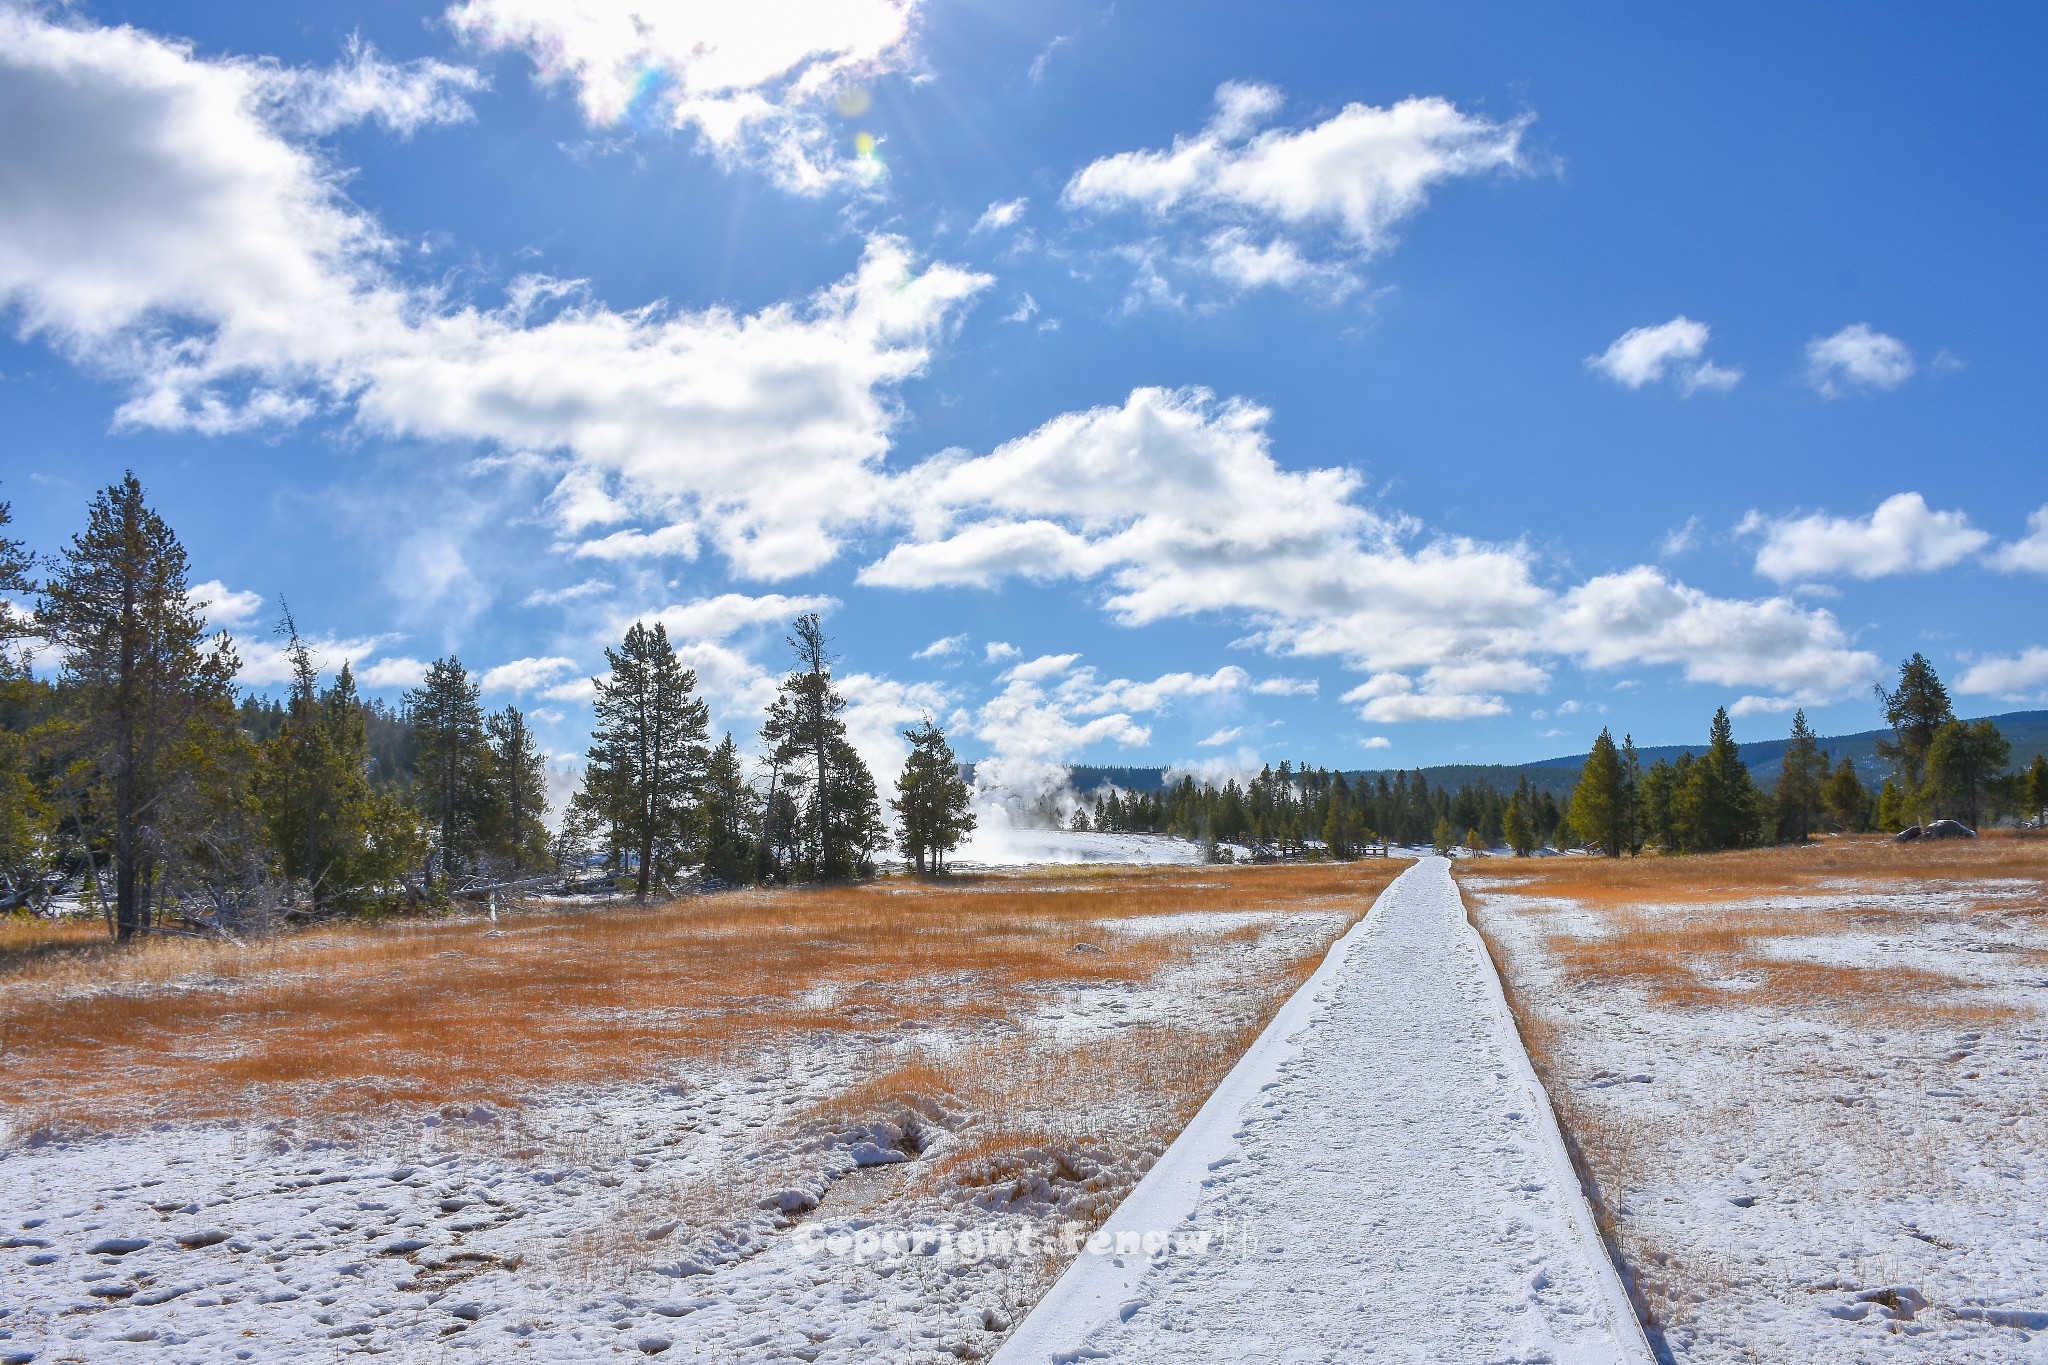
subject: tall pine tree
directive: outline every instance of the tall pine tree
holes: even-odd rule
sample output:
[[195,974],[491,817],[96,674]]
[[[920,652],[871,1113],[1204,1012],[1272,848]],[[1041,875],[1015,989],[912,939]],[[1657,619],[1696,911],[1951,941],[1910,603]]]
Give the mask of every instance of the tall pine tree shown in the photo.
[[114,931],[124,939],[150,926],[153,878],[167,846],[157,822],[199,773],[208,732],[223,733],[232,715],[232,680],[240,665],[225,634],[206,640],[202,616],[189,598],[186,553],[170,527],[148,505],[133,472],[95,497],[85,531],[72,539],[38,605],[37,630],[63,653],[61,689],[67,706],[61,741],[73,814],[89,810],[114,865]]
[[254,786],[267,837],[280,871],[294,894],[303,891],[314,914],[352,901],[363,873],[373,814],[366,733],[352,673],[346,663],[332,689],[320,694],[317,668],[287,606],[278,632],[286,636],[286,655],[293,669],[285,715],[278,732],[261,746]]
[[40,700],[25,661],[17,657],[14,644],[33,629],[32,615],[13,599],[28,599],[36,589],[31,577],[33,560],[22,543],[3,534],[11,519],[11,506],[0,502],[0,907],[38,906],[47,898],[41,879],[49,867],[53,851],[52,827],[53,817],[44,792],[30,774],[31,756],[24,722]]
[[585,794],[591,806],[612,831],[615,847],[631,853],[636,863],[635,897],[644,903],[656,887],[678,870],[695,843],[702,790],[709,758],[707,705],[695,696],[696,673],[682,666],[661,622],[650,628],[637,622],[629,628],[619,649],[606,648],[610,674],[597,680],[597,726],[586,769]]
[[1781,842],[1805,844],[1820,823],[1824,791],[1830,777],[1830,765],[1801,709],[1795,712],[1794,722],[1773,795],[1776,835]]
[[546,788],[546,760],[521,711],[510,705],[486,718],[486,730],[491,753],[490,780],[493,788],[488,805],[491,822],[488,842],[493,852],[506,860],[514,877],[545,865],[550,859]]
[[444,886],[451,885],[460,874],[476,870],[493,814],[492,757],[480,700],[480,688],[455,656],[431,663],[421,687],[409,690],[404,698],[416,745],[416,791],[434,832],[435,852]]
[[799,666],[786,676],[763,733],[778,769],[787,773],[790,786],[796,787],[801,773],[803,822],[807,845],[802,870],[810,879],[839,880],[867,872],[874,848],[886,832],[872,775],[847,739],[843,715],[845,700],[832,684],[830,647],[816,613],[799,616],[788,639]]
[[1693,826],[1692,849],[1707,852],[1746,847],[1755,842],[1762,816],[1762,799],[1732,737],[1732,725],[1725,707],[1720,707],[1711,722],[1708,750],[1694,766],[1689,779],[1694,791],[1690,809]]
[[1898,685],[1890,691],[1877,684],[1875,691],[1894,739],[1877,743],[1879,754],[1893,765],[1894,774],[1906,802],[1917,809],[1926,775],[1927,756],[1937,730],[1954,718],[1949,697],[1932,664],[1918,651],[1901,664]]
[[1594,742],[1571,797],[1571,822],[1583,841],[1596,846],[1608,857],[1620,857],[1626,845],[1630,798],[1627,775],[1622,756],[1605,727]]
[[945,859],[976,826],[976,818],[970,809],[972,791],[963,776],[942,728],[926,715],[921,726],[903,732],[911,747],[898,782],[898,797],[891,803],[899,818],[898,847],[919,873],[944,871]]
[[744,773],[742,759],[733,736],[729,731],[710,755],[705,776],[700,816],[704,871],[726,883],[741,883],[758,877],[759,860],[754,841],[760,819],[759,802]]

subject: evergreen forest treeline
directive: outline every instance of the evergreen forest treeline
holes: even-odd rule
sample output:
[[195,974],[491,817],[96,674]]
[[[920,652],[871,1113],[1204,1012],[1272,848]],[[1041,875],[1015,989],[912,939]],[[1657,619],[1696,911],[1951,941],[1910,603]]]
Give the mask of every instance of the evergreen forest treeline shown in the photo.
[[[0,503],[0,600],[33,600],[34,611],[0,610],[0,908],[39,908],[59,884],[81,884],[121,938],[171,921],[228,928],[429,906],[481,888],[567,875],[583,886],[624,883],[641,900],[697,883],[800,883],[870,876],[889,840],[917,872],[940,872],[975,824],[969,783],[936,721],[912,728],[889,825],[872,774],[848,739],[830,644],[816,615],[799,616],[788,639],[793,661],[764,717],[751,760],[729,732],[712,742],[706,705],[661,624],[633,623],[595,680],[595,726],[580,787],[560,813],[549,811],[545,757],[518,707],[484,710],[478,682],[456,657],[436,660],[396,707],[362,696],[348,663],[326,684],[288,608],[278,626],[291,676],[282,699],[241,693],[235,640],[209,631],[190,595],[185,551],[131,474],[93,499],[84,530],[44,563],[6,535],[9,508]],[[1932,665],[1916,653],[1878,696],[1893,738],[1878,747],[1889,772],[1874,792],[1848,759],[1832,763],[1799,713],[1773,790],[1756,786],[1719,710],[1705,751],[1643,766],[1630,739],[1599,735],[1571,793],[1484,785],[1432,786],[1420,772],[1367,779],[1281,762],[1242,784],[1181,781],[1151,792],[1102,787],[1066,810],[1071,829],[1178,836],[1267,858],[1358,857],[1391,844],[1536,849],[1590,846],[1608,854],[1708,852],[1947,817],[1969,823],[2048,808],[2048,761],[2012,772],[2010,745],[1991,721],[1960,722]],[[29,649],[48,644],[57,668],[39,676]]]
[[[486,712],[478,680],[453,656],[435,661],[396,707],[362,697],[348,663],[326,684],[288,608],[279,624],[291,677],[282,700],[240,693],[235,640],[209,630],[191,596],[186,552],[131,474],[93,499],[85,530],[42,565],[6,533],[10,509],[0,503],[0,599],[33,599],[33,612],[0,611],[0,908],[41,908],[60,886],[76,884],[100,904],[118,938],[174,923],[230,929],[428,906],[465,892],[561,875],[626,879],[641,900],[672,890],[685,875],[728,882],[817,881],[870,875],[888,835],[874,778],[848,740],[828,641],[815,614],[798,618],[789,641],[797,659],[763,721],[761,772],[750,774],[732,734],[710,743],[706,706],[661,625],[633,624],[595,682],[596,725],[581,787],[551,827],[545,757],[518,707]],[[897,783],[895,842],[918,871],[940,871],[974,823],[967,786],[942,729],[930,720],[905,733],[911,752]],[[47,644],[57,668],[40,676],[31,665],[35,643]]]

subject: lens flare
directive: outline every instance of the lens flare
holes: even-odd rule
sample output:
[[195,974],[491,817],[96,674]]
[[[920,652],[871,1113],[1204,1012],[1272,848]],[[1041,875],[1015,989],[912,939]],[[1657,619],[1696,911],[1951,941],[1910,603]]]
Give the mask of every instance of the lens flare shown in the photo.
[[871,93],[864,87],[854,83],[840,88],[834,100],[838,111],[843,117],[856,118],[868,111],[872,102]]
[[878,149],[876,140],[871,133],[861,132],[855,137],[855,148],[857,156],[865,160],[877,159]]

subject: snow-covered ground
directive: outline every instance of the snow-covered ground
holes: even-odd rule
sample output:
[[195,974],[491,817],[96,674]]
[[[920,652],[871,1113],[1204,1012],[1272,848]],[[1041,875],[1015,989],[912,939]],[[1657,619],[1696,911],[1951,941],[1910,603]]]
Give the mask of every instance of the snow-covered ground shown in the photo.
[[999,811],[984,813],[983,821],[950,860],[956,869],[1078,864],[1191,865],[1203,862],[1203,846],[1191,841],[1158,835],[1101,833],[1012,827]]
[[[1812,917],[1812,932],[1763,939],[1759,958],[1866,970],[1882,1005],[1887,975],[1899,983],[1892,1008],[1870,1011],[1817,992],[1807,999],[1767,995],[1754,965],[1711,980],[1722,1002],[1659,1006],[1636,981],[1568,974],[1557,955],[1559,942],[1601,939],[1609,918],[1574,902],[1496,890],[1494,867],[1467,881],[1479,920],[1503,950],[1519,1003],[1549,1025],[1552,1075],[1615,1209],[1625,1259],[1647,1293],[1667,1355],[1676,1362],[1825,1361],[1975,1362],[2048,1360],[2048,1060],[2048,939],[2038,883],[1949,883],[1911,891],[1877,885],[1791,900],[1632,907],[1635,914],[1729,918],[1758,910]],[[1928,990],[1922,972],[1953,982]]]
[[659,1083],[552,1095],[518,1110],[478,1109],[355,1122],[177,1125],[95,1138],[17,1136],[0,1155],[0,1361],[326,1361],[373,1351],[419,1361],[600,1359],[934,1361],[985,1355],[1072,1256],[1071,1227],[1086,1230],[1144,1175],[1160,1145],[1087,1137],[1149,1131],[1166,1097],[1135,1088],[1079,1117],[1082,1135],[991,1164],[942,1159],[974,1150],[984,1116],[946,1093],[878,1107],[839,1104],[850,1085],[908,1062],[985,1048],[1009,1056],[1022,1029],[1053,1060],[1130,1030],[1245,1008],[1231,987],[1330,942],[1350,917],[1334,907],[1277,913],[1202,914],[1104,922],[1096,935],[1180,933],[1211,944],[1145,985],[1095,984],[1053,990],[1021,1020],[968,1032],[822,1033],[784,1051],[737,1058]]
[[1483,948],[1467,924],[1445,860],[1430,858],[1403,874],[1294,998],[1103,1230],[1104,1254],[1085,1253],[1005,1345],[999,1359],[1017,1365],[1088,1360],[1649,1362],[1650,1356],[1519,1043]]

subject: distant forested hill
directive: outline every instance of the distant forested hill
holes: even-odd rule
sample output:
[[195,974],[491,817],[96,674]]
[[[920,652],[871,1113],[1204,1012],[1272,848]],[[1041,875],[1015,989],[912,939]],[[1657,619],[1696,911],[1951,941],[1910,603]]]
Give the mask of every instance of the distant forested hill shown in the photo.
[[[1574,786],[1586,754],[1578,753],[1517,765],[1452,764],[1425,767],[1420,770],[1432,788],[1456,789],[1468,785],[1490,786],[1499,791],[1512,790],[1525,776],[1536,790],[1562,797]],[[1151,792],[1165,787],[1165,769],[1154,767],[1076,765],[1070,769],[1070,783],[1081,793],[1112,785],[1124,791]],[[2037,754],[2048,755],[2048,711],[2024,711],[1989,717],[2012,744],[2014,765],[2023,768]],[[1879,738],[1889,738],[1890,730],[1873,730],[1821,738],[1821,744],[1833,761],[1851,757],[1866,783],[1875,786],[1885,771],[1875,749]],[[1762,786],[1774,786],[1787,742],[1781,739],[1742,744],[1743,759]],[[1645,767],[1659,758],[1675,760],[1680,754],[1704,752],[1704,739],[1700,744],[1645,747],[1638,752]],[[1396,769],[1346,771],[1347,779],[1392,777]]]

